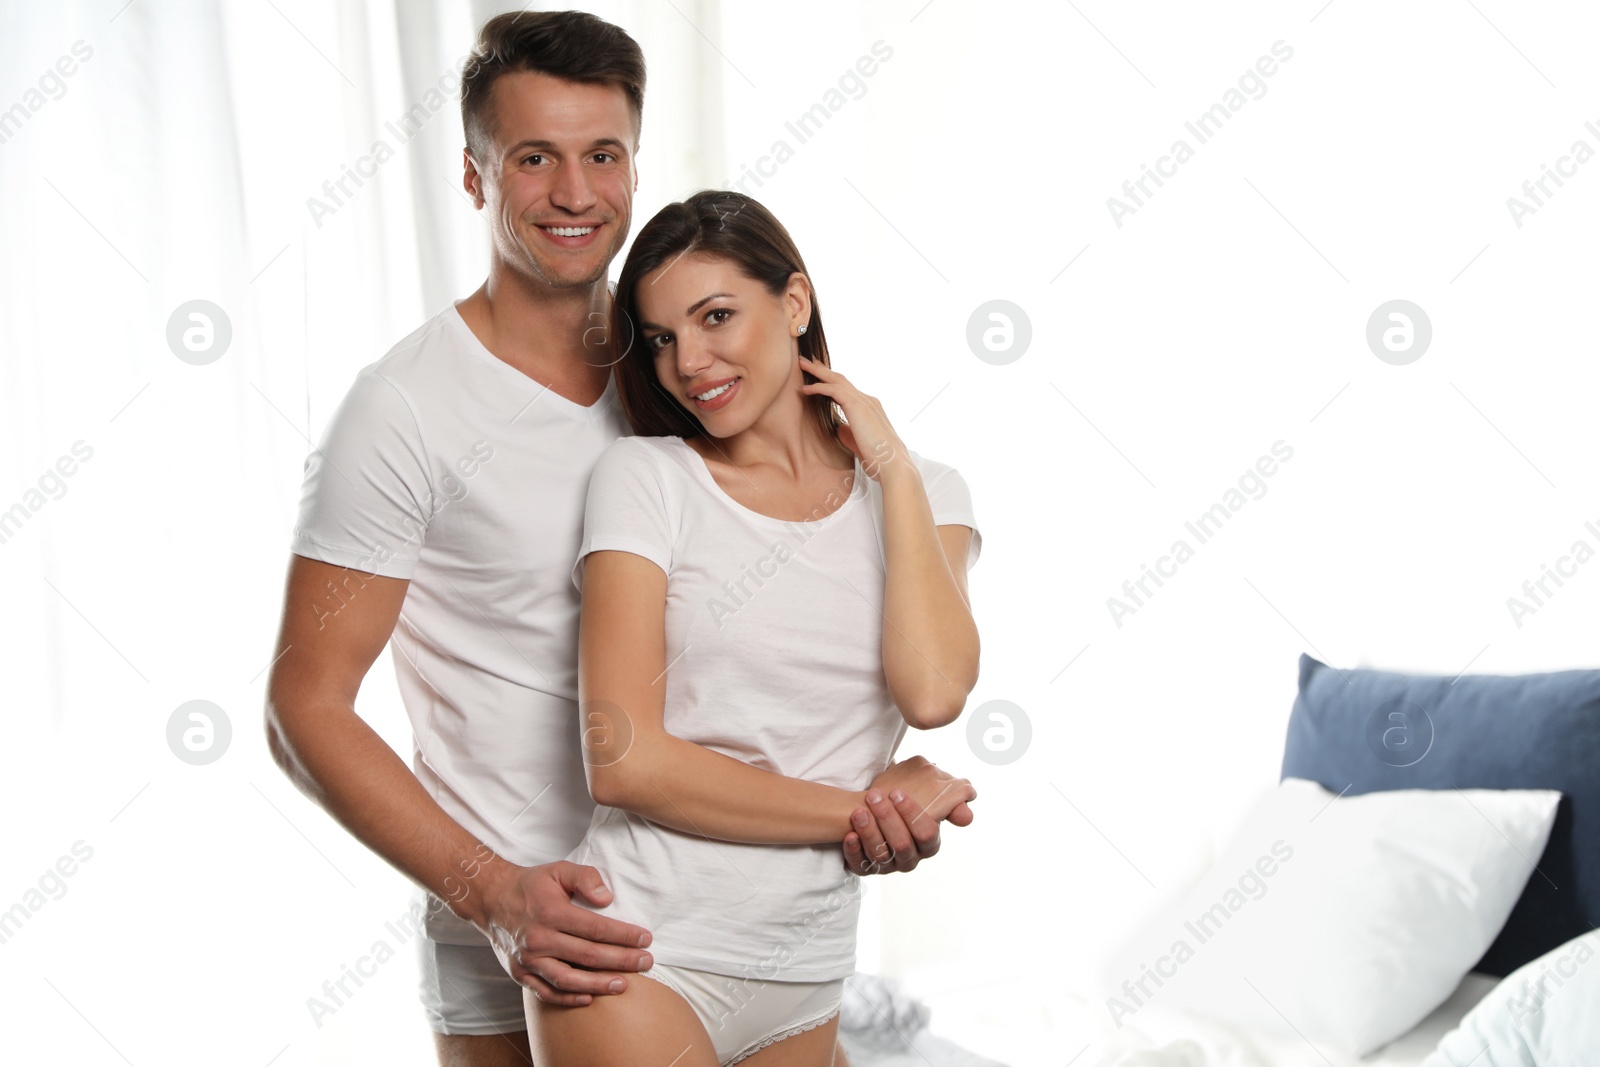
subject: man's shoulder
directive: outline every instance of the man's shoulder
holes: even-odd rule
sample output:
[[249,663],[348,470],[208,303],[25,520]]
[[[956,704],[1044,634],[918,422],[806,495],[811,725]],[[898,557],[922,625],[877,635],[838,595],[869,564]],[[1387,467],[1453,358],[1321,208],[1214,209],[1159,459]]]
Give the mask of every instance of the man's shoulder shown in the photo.
[[364,367],[360,373],[380,376],[398,384],[411,384],[438,374],[442,369],[440,356],[447,352],[460,351],[464,342],[454,327],[460,320],[454,306],[448,306],[422,323],[410,333],[393,344],[381,357]]
[[465,345],[456,327],[462,323],[451,305],[426,320],[410,333],[392,345],[381,357],[358,370],[346,392],[342,407],[350,417],[414,420],[432,401],[447,397],[461,380],[459,358]]

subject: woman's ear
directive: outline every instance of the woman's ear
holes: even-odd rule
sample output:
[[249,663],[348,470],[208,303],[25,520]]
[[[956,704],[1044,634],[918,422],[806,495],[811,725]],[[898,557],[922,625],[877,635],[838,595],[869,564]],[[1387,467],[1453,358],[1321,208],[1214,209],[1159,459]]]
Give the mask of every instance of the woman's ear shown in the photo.
[[783,298],[786,312],[788,313],[791,336],[810,322],[812,310],[811,292],[809,281],[803,273],[795,272],[790,277]]

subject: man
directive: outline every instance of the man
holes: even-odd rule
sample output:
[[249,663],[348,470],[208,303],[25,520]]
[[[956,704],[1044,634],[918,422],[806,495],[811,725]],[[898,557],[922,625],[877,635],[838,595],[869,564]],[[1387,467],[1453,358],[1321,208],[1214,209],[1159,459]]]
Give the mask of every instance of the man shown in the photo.
[[[265,715],[269,744],[283,770],[340,823],[424,890],[426,938],[419,938],[424,1006],[444,1067],[529,1064],[521,985],[548,1003],[579,1006],[626,988],[624,973],[649,969],[649,931],[603,916],[610,896],[597,870],[562,860],[581,841],[593,810],[581,759],[577,689],[578,596],[569,577],[579,544],[587,477],[600,452],[629,430],[615,401],[604,325],[610,304],[606,271],[629,231],[645,77],[641,50],[625,32],[586,13],[517,12],[490,19],[463,74],[464,186],[489,221],[492,249],[488,279],[474,294],[435,316],[360,374],[309,460]],[[873,795],[844,846],[844,862],[859,873],[910,869],[939,847],[938,825],[911,801]],[[415,738],[411,770],[354,711],[358,686],[387,641]],[[972,813],[963,807],[950,820],[966,826]],[[573,905],[575,892],[601,912]]]

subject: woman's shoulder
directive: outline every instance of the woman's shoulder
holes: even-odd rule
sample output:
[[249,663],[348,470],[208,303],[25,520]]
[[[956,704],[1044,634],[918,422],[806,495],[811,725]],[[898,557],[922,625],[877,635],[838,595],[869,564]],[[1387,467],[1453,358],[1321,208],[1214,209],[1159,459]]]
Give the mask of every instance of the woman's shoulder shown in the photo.
[[953,476],[960,481],[962,477],[955,467],[945,462],[923,455],[912,449],[906,449],[921,476],[925,486],[931,488],[948,477]]
[[960,472],[952,465],[920,455],[908,449],[921,475],[933,514],[934,524],[938,526],[954,525],[967,526],[972,530],[972,538],[969,544],[966,565],[970,571],[981,553],[982,537],[975,516],[971,490]]
[[967,481],[956,467],[948,463],[907,450],[921,476],[924,487],[934,511],[937,524],[956,522],[967,525],[974,525],[971,517],[973,512],[972,493]]
[[676,495],[674,487],[682,482],[685,470],[680,453],[686,451],[681,438],[673,436],[652,436],[630,435],[617,438],[600,453],[594,468],[597,483],[606,484],[629,483],[653,483],[661,486],[671,495]]
[[615,439],[600,455],[600,461],[612,464],[627,464],[646,463],[654,466],[659,458],[667,454],[681,443],[680,437],[628,435]]

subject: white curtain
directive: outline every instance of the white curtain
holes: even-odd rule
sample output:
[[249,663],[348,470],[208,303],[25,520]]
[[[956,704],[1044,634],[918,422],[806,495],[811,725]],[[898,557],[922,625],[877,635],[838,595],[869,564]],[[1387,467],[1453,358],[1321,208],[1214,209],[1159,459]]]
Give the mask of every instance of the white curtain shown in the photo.
[[[0,355],[0,639],[8,678],[0,801],[18,816],[6,834],[0,909],[22,906],[0,929],[0,995],[11,1007],[2,1058],[267,1063],[356,1062],[430,1063],[431,1051],[412,990],[410,946],[333,1019],[313,1026],[306,1000],[370,949],[406,906],[406,885],[295,791],[266,757],[259,718],[304,458],[356,372],[443,305],[476,289],[488,268],[486,232],[461,187],[461,132],[456,77],[483,20],[516,4],[287,0],[40,4],[0,3]],[[716,0],[586,5],[635,34],[648,55],[647,128],[674,131],[642,156],[638,213],[721,177],[718,88]],[[167,747],[168,718],[190,700],[214,703],[232,736],[223,759],[207,767],[182,764]],[[360,709],[407,759],[410,739],[385,655],[362,692]],[[196,300],[211,306],[176,329],[212,331],[210,354],[169,345],[169,319]]]

